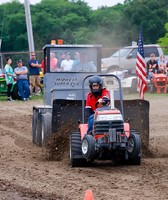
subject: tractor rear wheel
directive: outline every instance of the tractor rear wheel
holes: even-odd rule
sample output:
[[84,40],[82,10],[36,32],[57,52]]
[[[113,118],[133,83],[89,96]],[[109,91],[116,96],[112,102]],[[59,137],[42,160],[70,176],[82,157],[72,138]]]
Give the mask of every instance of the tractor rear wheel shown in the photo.
[[132,131],[129,138],[128,139],[127,149],[128,155],[128,161],[130,164],[139,165],[140,165],[141,161],[141,142],[139,132]]
[[81,144],[81,137],[80,132],[72,132],[70,138],[70,161],[71,167],[77,167],[84,166],[86,162],[86,160],[82,157]]
[[95,153],[95,141],[92,135],[85,135],[82,141],[82,154],[84,158],[90,161],[94,159]]

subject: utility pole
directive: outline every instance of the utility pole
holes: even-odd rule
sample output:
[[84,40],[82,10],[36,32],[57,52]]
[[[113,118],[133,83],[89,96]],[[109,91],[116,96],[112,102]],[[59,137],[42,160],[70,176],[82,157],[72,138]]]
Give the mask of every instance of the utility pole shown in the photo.
[[24,0],[25,12],[26,21],[27,31],[28,37],[29,51],[30,53],[35,51],[34,46],[34,41],[33,37],[32,24],[30,10],[30,5],[29,0]]

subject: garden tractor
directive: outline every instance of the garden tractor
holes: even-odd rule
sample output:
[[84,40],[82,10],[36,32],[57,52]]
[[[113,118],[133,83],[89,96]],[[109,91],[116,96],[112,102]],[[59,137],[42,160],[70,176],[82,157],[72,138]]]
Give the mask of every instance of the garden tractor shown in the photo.
[[150,93],[155,92],[159,93],[157,94],[163,93],[167,93],[167,75],[162,73],[157,74],[153,73],[152,72],[152,77],[150,83],[148,84],[148,88],[150,89],[148,89]]
[[[117,81],[119,90],[118,91],[118,95],[116,92],[114,96],[114,91],[110,91],[111,97],[111,106],[109,106],[105,103],[101,108],[97,108],[94,114],[93,130],[91,134],[87,134],[88,124],[84,122],[84,108],[85,104],[83,98],[82,109],[82,123],[79,124],[79,132],[72,132],[70,139],[70,156],[71,166],[73,167],[85,165],[96,160],[112,160],[117,163],[128,163],[133,164],[140,165],[141,159],[141,143],[140,134],[137,129],[131,129],[128,121],[124,122],[123,96],[122,95],[121,81],[116,75],[110,74],[112,75],[98,75],[101,76],[107,76],[113,80]],[[120,110],[114,106],[114,102],[115,96],[119,96]],[[85,80],[91,76],[89,74],[84,80]],[[83,83],[83,94],[84,92],[84,81]],[[85,97],[84,93],[82,97]]]

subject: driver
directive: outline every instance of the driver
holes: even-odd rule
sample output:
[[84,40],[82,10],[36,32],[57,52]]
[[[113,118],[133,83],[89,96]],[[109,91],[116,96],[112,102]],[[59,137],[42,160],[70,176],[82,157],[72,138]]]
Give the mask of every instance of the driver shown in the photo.
[[89,86],[91,91],[87,96],[85,110],[85,114],[86,118],[88,121],[88,133],[90,134],[92,132],[93,126],[94,113],[96,109],[102,107],[104,105],[109,105],[110,103],[110,95],[109,91],[105,88],[103,88],[103,81],[101,77],[99,76],[92,76],[89,80]]

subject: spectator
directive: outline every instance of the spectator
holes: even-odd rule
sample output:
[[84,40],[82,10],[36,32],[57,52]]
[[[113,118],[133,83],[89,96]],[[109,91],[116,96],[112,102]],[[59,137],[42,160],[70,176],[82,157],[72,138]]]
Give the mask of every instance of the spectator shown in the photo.
[[165,73],[167,72],[167,68],[166,67],[168,63],[167,60],[166,60],[164,55],[161,55],[158,61],[159,72],[162,73],[166,74]]
[[6,64],[4,68],[5,77],[7,86],[7,100],[9,101],[13,101],[11,94],[12,84],[13,86],[15,74],[12,67],[11,68],[12,60],[12,59],[8,57],[6,60]]
[[26,66],[23,66],[23,64],[21,60],[18,60],[17,62],[17,66],[14,70],[15,73],[17,77],[17,82],[18,90],[22,100],[24,101],[28,100],[30,93],[29,85],[28,80],[28,70]]
[[61,70],[61,63],[64,59],[65,61],[65,54],[66,53],[62,52],[59,54],[59,58],[57,64],[58,70]]
[[41,70],[44,74],[44,58],[41,63]]
[[55,54],[56,53],[52,52],[50,54],[50,71],[52,72],[56,72],[57,70],[57,63],[58,61],[56,57],[55,58]]
[[40,71],[41,65],[37,59],[36,61],[36,54],[34,53],[31,54],[31,58],[28,62],[30,69],[29,79],[30,83],[30,94],[33,95],[33,90],[35,87],[35,91],[36,95],[39,95],[40,81]]
[[147,63],[147,81],[150,82],[152,76],[152,72],[153,73],[157,74],[158,72],[158,64],[155,58],[155,54],[153,53],[150,54],[150,59]]
[[80,54],[80,62],[78,62],[75,66],[74,64],[71,71],[80,72],[95,72],[97,71],[96,67],[93,63],[89,62],[88,61],[88,57],[87,53],[83,52]]
[[101,77],[97,76],[92,76],[89,80],[89,86],[91,91],[87,96],[85,110],[86,119],[88,119],[88,133],[90,133],[92,132],[93,124],[94,112],[96,109],[97,108],[102,106],[105,101],[107,101],[106,105],[110,103],[109,97],[110,99],[110,94],[108,90],[105,88],[103,88],[103,81]]
[[70,71],[72,69],[73,61],[72,59],[71,61],[71,56],[70,52],[67,52],[66,55],[66,59],[61,62],[61,67],[63,71]]
[[77,52],[75,52],[74,57],[75,58],[73,62],[73,66],[79,63],[80,63],[80,54]]

